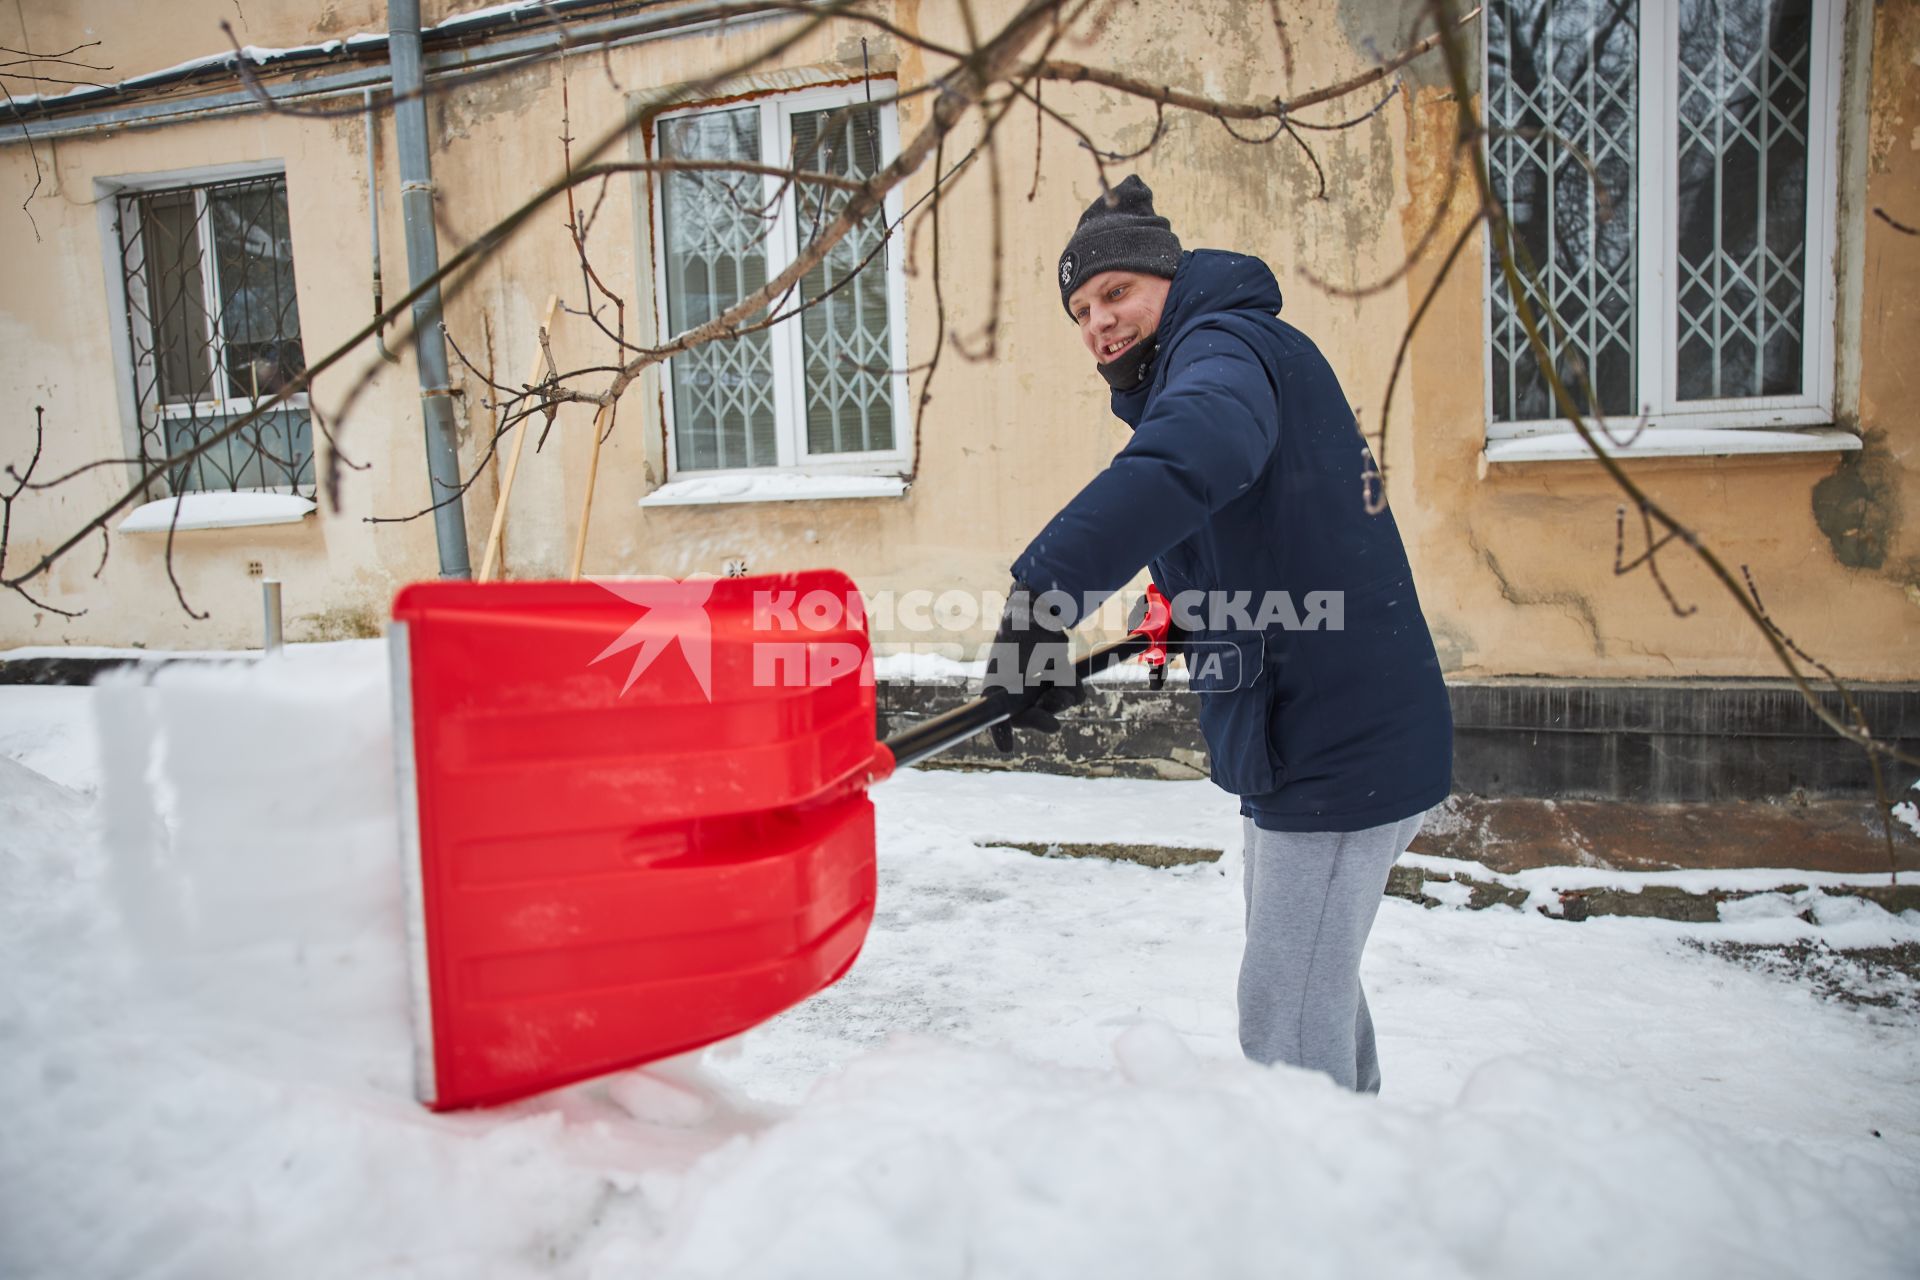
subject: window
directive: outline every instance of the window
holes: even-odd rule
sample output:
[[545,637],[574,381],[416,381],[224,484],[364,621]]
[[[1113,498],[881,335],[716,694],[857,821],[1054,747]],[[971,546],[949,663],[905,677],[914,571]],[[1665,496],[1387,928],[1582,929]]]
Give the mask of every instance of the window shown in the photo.
[[[1538,273],[1530,302],[1556,311],[1564,332],[1547,335],[1557,371],[1585,409],[1588,378],[1600,412],[1625,426],[1644,415],[1653,427],[1809,426],[1831,421],[1833,346],[1833,173],[1841,0],[1496,0],[1488,8],[1485,49],[1488,147],[1495,189],[1509,211],[1515,239]],[[1492,438],[1566,430],[1513,308],[1490,247],[1488,405]]]
[[[668,362],[670,470],[676,474],[782,468],[819,474],[898,473],[907,469],[907,433],[901,429],[905,356],[900,250],[882,242],[887,224],[877,215],[839,242],[777,309],[785,313],[810,303],[796,319],[735,339],[705,344]],[[656,233],[665,334],[675,334],[708,321],[776,277],[844,204],[845,192],[795,189],[776,178],[716,171],[666,173],[656,182]],[[657,122],[657,153],[670,158],[749,161],[858,178],[874,174],[896,151],[893,108],[867,104],[864,85],[784,96],[745,105],[668,115]],[[896,197],[889,197],[887,215],[897,218]]]
[[[305,369],[294,277],[284,174],[211,184],[120,192],[115,203],[141,453],[156,463],[207,438],[297,378]],[[315,477],[308,400],[303,393],[174,471],[167,479],[172,491],[269,490],[311,494]]]

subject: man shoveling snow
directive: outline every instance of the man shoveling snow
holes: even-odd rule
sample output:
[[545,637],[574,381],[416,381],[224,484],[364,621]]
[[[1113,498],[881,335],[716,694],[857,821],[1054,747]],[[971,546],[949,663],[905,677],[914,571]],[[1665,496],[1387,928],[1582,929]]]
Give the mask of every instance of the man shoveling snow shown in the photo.
[[1272,270],[1254,257],[1212,250],[1185,251],[1137,175],[1088,207],[1059,261],[1061,299],[1112,392],[1112,411],[1134,430],[1130,443],[1044,528],[1011,567],[1016,581],[990,657],[988,682],[1020,709],[993,734],[1006,751],[1013,727],[1055,731],[1058,712],[1079,701],[1067,633],[1082,614],[1149,565],[1185,651],[1216,784],[1240,797],[1245,832],[1246,944],[1238,985],[1241,1046],[1251,1059],[1317,1068],[1352,1090],[1378,1091],[1381,1076],[1358,964],[1392,865],[1451,786],[1450,702],[1395,522],[1382,501],[1371,511],[1357,479],[1378,474],[1333,371],[1311,340],[1277,317],[1282,301]]

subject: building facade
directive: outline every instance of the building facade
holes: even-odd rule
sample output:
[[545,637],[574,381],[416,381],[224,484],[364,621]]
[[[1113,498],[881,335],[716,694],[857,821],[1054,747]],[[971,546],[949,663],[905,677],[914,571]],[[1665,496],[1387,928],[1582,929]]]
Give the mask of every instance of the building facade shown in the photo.
[[[1920,677],[1920,543],[1913,524],[1920,389],[1912,373],[1920,272],[1920,6],[1847,0],[1608,4],[1502,0],[1467,40],[1494,178],[1559,317],[1562,373],[1589,381],[1633,480],[1700,535],[1800,647],[1852,680],[1899,683]],[[1075,135],[1036,114],[1024,101],[1001,124],[999,207],[981,155],[947,189],[935,290],[932,227],[858,231],[798,285],[799,319],[649,370],[623,397],[595,461],[593,405],[569,404],[521,464],[504,526],[503,570],[515,578],[565,575],[593,474],[586,573],[674,575],[839,566],[878,599],[881,648],[984,639],[994,621],[962,598],[1001,589],[1020,547],[1126,439],[1057,296],[1053,264],[1099,176]],[[44,409],[39,479],[120,458],[13,504],[9,572],[54,547],[129,492],[135,458],[158,458],[242,413],[368,325],[375,303],[406,291],[407,265],[383,3],[146,5],[84,0],[22,5],[10,34],[48,80],[18,80],[0,154],[19,199],[4,221],[0,445],[23,467]],[[1465,243],[1407,347],[1383,446],[1389,490],[1445,667],[1454,679],[1708,680],[1781,674],[1766,639],[1685,545],[1667,543],[1649,574],[1638,515],[1556,416],[1473,216],[1472,177],[1455,171],[1460,117],[1438,51],[1386,81],[1298,115],[1343,130],[1302,132],[1315,154],[1090,85],[1047,84],[1043,101],[1132,162],[1186,244],[1260,254],[1283,282],[1287,317],[1325,349],[1369,434],[1377,431],[1402,338],[1455,240]],[[878,26],[783,9],[718,21],[707,3],[492,7],[433,0],[423,16],[434,221],[445,261],[563,171],[562,144],[621,135],[604,158],[779,162],[809,152],[850,177],[871,172],[926,126],[947,61]],[[395,327],[315,376],[311,391],[119,510],[104,564],[97,532],[20,597],[0,597],[0,644],[217,648],[257,643],[257,577],[283,581],[290,639],[377,634],[394,590],[438,568],[428,479],[415,354]],[[701,321],[781,271],[832,204],[766,177],[621,174],[576,189],[594,270],[629,341],[645,346]],[[1289,18],[1284,48],[1261,5],[1117,3],[1061,57],[1231,101],[1262,101],[1357,76],[1415,37],[1418,7],[1311,0]],[[510,386],[538,377],[543,317],[560,366],[611,365],[616,348],[591,317],[564,200],[547,203],[448,298],[447,323],[470,557],[480,564],[503,471],[483,371]],[[878,9],[896,28],[953,47],[969,38],[958,6],[901,2]],[[121,525],[171,489],[303,501],[191,503]],[[889,215],[905,216],[935,182],[930,160],[896,194]],[[944,148],[951,167],[981,140],[977,115]],[[994,30],[1016,6],[983,2],[976,21]],[[925,366],[945,336],[924,408]]]

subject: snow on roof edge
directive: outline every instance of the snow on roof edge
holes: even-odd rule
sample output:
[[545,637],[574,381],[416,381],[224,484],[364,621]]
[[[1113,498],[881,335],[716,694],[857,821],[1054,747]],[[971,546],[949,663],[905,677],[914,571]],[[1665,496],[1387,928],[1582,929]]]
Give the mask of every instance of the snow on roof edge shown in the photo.
[[[55,94],[10,94],[15,116],[25,108],[54,106],[70,100],[124,93],[142,88],[152,83],[212,67],[232,68],[243,58],[255,68],[302,55],[336,53],[350,48],[359,51],[370,45],[386,43],[391,37],[387,31],[361,32],[304,45],[283,47],[242,46],[238,51],[230,50],[199,56],[109,83],[80,85]],[[460,29],[491,17],[522,11],[544,12],[544,0],[517,0],[451,16],[421,31],[423,35]]]

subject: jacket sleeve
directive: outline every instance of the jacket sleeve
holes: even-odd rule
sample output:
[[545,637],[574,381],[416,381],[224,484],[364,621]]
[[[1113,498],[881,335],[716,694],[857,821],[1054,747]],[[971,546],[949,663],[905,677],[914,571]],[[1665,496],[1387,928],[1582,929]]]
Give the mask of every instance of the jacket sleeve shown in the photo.
[[1244,341],[1219,329],[1205,328],[1187,335],[1176,350],[1166,380],[1125,449],[1048,523],[1012,566],[1015,577],[1038,591],[1063,590],[1090,610],[1152,560],[1200,528],[1210,515],[1249,489],[1261,476],[1278,444],[1278,398],[1262,364]]

